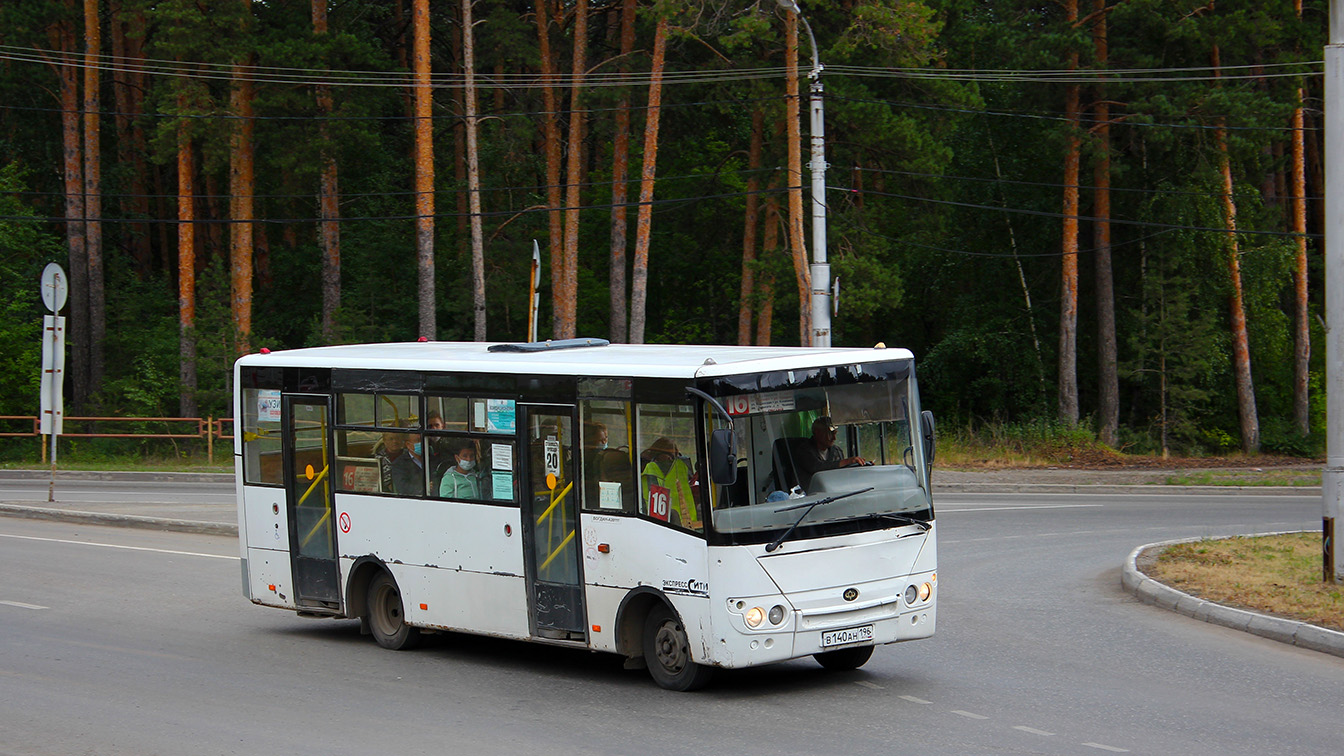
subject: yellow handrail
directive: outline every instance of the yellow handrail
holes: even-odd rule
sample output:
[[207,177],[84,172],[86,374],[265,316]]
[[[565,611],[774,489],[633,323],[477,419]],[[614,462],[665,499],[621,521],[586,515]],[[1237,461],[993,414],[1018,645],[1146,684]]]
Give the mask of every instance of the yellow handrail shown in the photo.
[[573,488],[572,480],[560,493],[556,494],[550,505],[537,519],[537,524],[541,525],[545,519],[549,516],[556,506],[560,504]]
[[549,565],[566,547],[573,539],[576,533],[572,528],[560,545],[553,550],[546,560],[538,567],[538,572],[545,570]]

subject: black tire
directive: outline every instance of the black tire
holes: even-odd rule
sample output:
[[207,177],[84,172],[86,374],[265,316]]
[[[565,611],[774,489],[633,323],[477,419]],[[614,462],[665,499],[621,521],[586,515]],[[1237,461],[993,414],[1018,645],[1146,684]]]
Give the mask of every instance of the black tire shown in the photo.
[[814,658],[823,668],[833,671],[847,671],[856,669],[864,665],[872,657],[874,646],[869,645],[848,648],[814,654]]
[[689,640],[681,621],[673,611],[665,605],[659,604],[650,611],[645,623],[643,645],[645,660],[650,674],[658,685],[665,689],[677,691],[689,691],[701,688],[712,679],[713,668],[699,664],[691,660]]
[[384,571],[375,576],[369,584],[367,599],[367,623],[371,634],[380,646],[394,650],[404,650],[414,648],[420,644],[421,634],[419,629],[406,624],[400,591],[393,577]]

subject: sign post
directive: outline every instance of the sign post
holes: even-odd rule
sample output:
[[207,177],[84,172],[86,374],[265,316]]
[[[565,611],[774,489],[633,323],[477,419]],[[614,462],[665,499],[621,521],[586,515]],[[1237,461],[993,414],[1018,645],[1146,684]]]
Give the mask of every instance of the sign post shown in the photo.
[[40,433],[49,436],[51,457],[51,477],[48,502],[54,502],[54,486],[57,461],[57,438],[63,430],[63,378],[65,362],[65,318],[57,314],[65,306],[68,296],[68,286],[65,273],[59,264],[51,263],[44,269],[41,280],[41,298],[52,314],[43,317],[42,371],[40,395]]

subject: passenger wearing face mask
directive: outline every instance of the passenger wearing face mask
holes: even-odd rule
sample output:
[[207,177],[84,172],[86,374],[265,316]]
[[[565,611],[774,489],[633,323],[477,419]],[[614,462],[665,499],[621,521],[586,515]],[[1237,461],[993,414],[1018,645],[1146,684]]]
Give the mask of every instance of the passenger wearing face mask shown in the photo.
[[478,500],[484,498],[484,477],[476,467],[477,455],[475,443],[467,438],[456,442],[455,456],[456,464],[444,473],[439,490],[439,495],[443,498],[463,500]]
[[418,431],[402,434],[404,441],[404,451],[390,464],[394,491],[400,495],[424,496],[424,455],[422,437]]

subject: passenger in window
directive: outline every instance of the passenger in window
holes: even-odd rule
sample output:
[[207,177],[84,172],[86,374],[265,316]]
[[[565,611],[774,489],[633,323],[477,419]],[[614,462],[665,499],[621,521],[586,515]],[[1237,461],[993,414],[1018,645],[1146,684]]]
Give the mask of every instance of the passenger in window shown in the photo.
[[797,465],[800,485],[806,490],[810,490],[811,479],[818,472],[853,465],[869,464],[862,456],[843,458],[843,452],[836,443],[836,427],[829,416],[822,415],[813,421],[811,428],[811,443],[801,445],[797,452]]
[[403,455],[405,437],[402,433],[390,432],[384,432],[375,454],[379,464],[380,480],[380,492],[391,493],[396,491],[393,473],[393,463]]
[[689,461],[681,455],[673,442],[666,437],[659,437],[640,457],[647,462],[641,474],[643,502],[646,507],[650,502],[650,496],[661,489],[668,498],[670,521],[688,529],[701,530],[702,526],[696,507]]
[[402,434],[404,447],[402,452],[391,464],[393,490],[398,494],[412,496],[424,496],[425,474],[422,435],[416,432]]
[[442,498],[462,500],[478,500],[486,498],[485,481],[482,471],[477,469],[477,453],[475,443],[469,439],[462,439],[455,443],[454,465],[444,472],[440,485],[439,494]]

